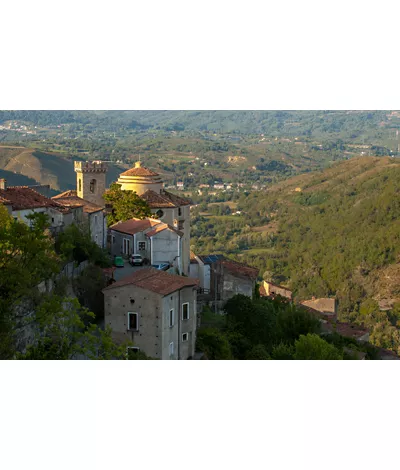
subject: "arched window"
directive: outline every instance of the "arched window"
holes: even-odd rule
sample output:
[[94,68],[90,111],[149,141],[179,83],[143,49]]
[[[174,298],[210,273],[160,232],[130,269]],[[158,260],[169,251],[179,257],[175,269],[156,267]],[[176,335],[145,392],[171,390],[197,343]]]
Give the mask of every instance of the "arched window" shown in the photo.
[[160,208],[156,213],[156,215],[159,219],[163,217],[164,213]]
[[96,180],[94,179],[93,178],[90,182],[90,191],[91,193],[95,193],[96,189]]

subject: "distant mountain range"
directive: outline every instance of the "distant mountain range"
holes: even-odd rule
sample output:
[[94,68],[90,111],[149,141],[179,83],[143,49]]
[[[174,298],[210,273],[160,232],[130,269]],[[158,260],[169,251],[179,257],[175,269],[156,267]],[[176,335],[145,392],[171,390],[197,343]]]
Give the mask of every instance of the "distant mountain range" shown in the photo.
[[396,111],[164,111],[158,111],[0,111],[0,123],[11,120],[19,120],[42,126],[68,124],[77,123],[94,126],[98,129],[113,130],[121,126],[133,129],[157,129],[181,131],[212,131],[222,133],[284,135],[307,135],[317,137],[334,134],[349,139],[371,134],[375,135],[387,128],[394,129],[400,129],[400,114]]

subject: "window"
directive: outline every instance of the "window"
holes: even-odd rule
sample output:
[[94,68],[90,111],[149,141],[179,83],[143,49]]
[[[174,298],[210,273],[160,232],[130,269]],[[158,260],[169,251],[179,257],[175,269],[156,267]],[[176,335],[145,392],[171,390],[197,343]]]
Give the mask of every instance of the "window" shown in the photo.
[[128,330],[138,331],[139,330],[138,313],[128,312]]
[[156,213],[155,213],[158,218],[162,218],[164,214],[164,213],[160,208],[159,211],[158,209]]
[[146,242],[142,241],[141,241],[139,242],[138,243],[138,251],[144,251],[146,248]]
[[115,242],[115,237],[113,234],[112,239],[112,243],[114,246]]
[[172,341],[169,345],[169,355],[172,356],[174,355],[174,344]]
[[178,221],[178,228],[179,230],[183,230],[184,228],[184,221]]
[[186,303],[182,304],[182,320],[188,320],[189,318],[189,303]]
[[82,182],[80,178],[79,180],[79,192],[83,191],[82,190]]
[[123,240],[123,254],[129,255],[130,253],[130,240],[125,238]]
[[94,224],[97,225],[97,215],[95,215],[94,218]]
[[135,359],[134,355],[136,355],[140,350],[140,348],[136,347],[127,347],[127,355],[128,361],[131,358]]
[[93,178],[90,182],[90,186],[89,188],[91,193],[95,193],[96,189],[96,180],[94,179]]
[[52,223],[54,223],[54,217],[52,217],[51,221],[52,219]]
[[182,211],[180,207],[178,209],[178,216],[181,216],[182,215]]
[[174,309],[171,309],[169,312],[169,327],[173,327],[174,325]]
[[95,235],[95,241],[97,245],[98,239],[98,235]]
[[182,342],[187,342],[189,338],[189,334],[187,333],[183,333],[182,336]]

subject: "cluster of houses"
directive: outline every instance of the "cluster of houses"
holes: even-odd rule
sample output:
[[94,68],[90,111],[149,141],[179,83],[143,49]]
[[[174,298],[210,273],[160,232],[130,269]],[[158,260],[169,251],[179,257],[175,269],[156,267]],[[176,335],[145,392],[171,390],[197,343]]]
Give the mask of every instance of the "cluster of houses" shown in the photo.
[[[46,187],[8,187],[5,180],[0,180],[0,201],[14,218],[29,224],[28,214],[35,212],[47,213],[51,225],[50,229],[55,235],[72,224],[85,224],[93,241],[113,255],[128,258],[135,254],[148,261],[148,265],[133,268],[123,267],[116,277],[116,267],[103,271],[109,281],[103,290],[105,323],[111,327],[113,339],[121,344],[127,340],[133,343],[130,353],[141,351],[152,357],[162,359],[196,359],[195,351],[196,331],[199,324],[199,313],[206,304],[219,314],[227,300],[238,294],[252,297],[257,285],[258,269],[227,259],[222,255],[197,255],[190,251],[190,200],[166,191],[160,175],[136,162],[135,166],[120,175],[117,182],[123,190],[135,191],[150,207],[153,216],[145,219],[132,219],[114,224],[107,229],[106,219],[107,211],[102,197],[106,187],[106,176],[107,168],[103,161],[88,162],[75,162],[75,171],[77,175],[77,189],[64,192],[51,198],[45,196]],[[313,299],[300,303],[303,308],[319,317],[325,333],[335,332],[362,341],[368,341],[369,335],[366,329],[337,321],[337,305],[335,299]],[[259,295],[271,298],[279,297],[292,303],[292,291],[264,280],[259,286]],[[167,265],[167,272],[152,266]]]

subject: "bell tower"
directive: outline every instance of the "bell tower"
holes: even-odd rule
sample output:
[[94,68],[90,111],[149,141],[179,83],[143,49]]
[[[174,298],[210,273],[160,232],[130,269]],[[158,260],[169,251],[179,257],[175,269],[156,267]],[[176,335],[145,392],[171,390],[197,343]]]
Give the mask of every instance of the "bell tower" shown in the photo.
[[86,162],[74,161],[74,169],[77,175],[77,196],[90,202],[100,207],[105,207],[105,203],[102,197],[106,188],[106,174],[108,169],[105,163],[100,161],[94,161]]

